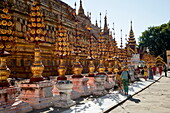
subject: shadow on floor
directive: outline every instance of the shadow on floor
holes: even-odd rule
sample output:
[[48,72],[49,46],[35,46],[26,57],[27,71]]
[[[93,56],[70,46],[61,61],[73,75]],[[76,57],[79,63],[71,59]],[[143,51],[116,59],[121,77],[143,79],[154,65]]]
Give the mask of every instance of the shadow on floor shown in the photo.
[[130,98],[127,100],[137,103],[141,102],[140,99],[136,99],[132,97],[133,98]]

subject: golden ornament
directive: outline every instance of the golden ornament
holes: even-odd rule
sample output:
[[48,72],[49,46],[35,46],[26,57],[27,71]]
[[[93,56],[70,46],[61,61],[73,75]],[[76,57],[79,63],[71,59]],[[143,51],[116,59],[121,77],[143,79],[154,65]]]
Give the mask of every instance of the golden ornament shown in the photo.
[[63,41],[66,41],[66,38],[63,38]]
[[41,16],[41,13],[39,12],[37,12],[37,16]]
[[64,52],[64,55],[67,55],[67,52]]
[[34,41],[34,38],[32,37],[29,39],[32,41]]
[[65,38],[67,35],[65,32],[64,34]]
[[35,20],[35,18],[31,18],[31,21],[34,22]]
[[43,32],[43,34],[44,36],[47,32],[45,29]]
[[9,39],[9,41],[12,41],[13,40],[13,36],[10,36]]
[[61,42],[58,43],[61,47],[62,43]]
[[31,34],[35,34],[35,30],[33,28],[31,31]]
[[6,15],[6,18],[10,20],[11,19],[11,15]]
[[32,27],[31,24],[26,25],[29,27]]
[[8,29],[10,30],[7,30],[8,35],[9,34],[12,34],[12,30]]
[[42,24],[42,27],[45,27],[45,24]]
[[36,16],[35,12],[32,12],[31,14],[32,16]]
[[36,37],[35,40],[38,41],[39,39],[39,37]]
[[37,27],[41,27],[41,23],[37,23]]
[[36,5],[38,3],[35,1],[33,1],[33,5]]
[[5,48],[11,48],[11,45],[9,44],[5,46],[7,47]]
[[62,38],[58,38],[58,41],[62,41]]
[[37,18],[37,22],[40,22],[41,20],[41,18]]
[[45,37],[41,37],[41,40],[45,40]]
[[41,8],[38,6],[36,6],[36,10],[39,10]]
[[0,48],[4,48],[5,47],[1,44],[0,43]]
[[8,24],[8,26],[12,26],[13,25],[11,21],[9,21]]
[[65,47],[67,45],[65,41],[63,44]]
[[1,14],[1,18],[6,18],[6,15],[5,14]]
[[63,35],[63,33],[59,33],[59,36],[62,37]]
[[31,10],[35,10],[36,8],[35,7],[31,7]]
[[35,27],[36,27],[36,23],[32,23],[32,26]]
[[62,47],[59,47],[60,52],[62,49]]
[[8,9],[6,8],[5,7],[2,11],[5,13],[8,13]]
[[7,25],[7,21],[6,20],[2,20],[2,25],[5,26]]
[[4,39],[2,40],[7,40],[9,38],[6,36],[1,37]]
[[38,34],[40,34],[42,30],[43,29],[37,29],[36,32]]
[[1,33],[4,34],[6,34],[7,31],[5,29],[1,29]]

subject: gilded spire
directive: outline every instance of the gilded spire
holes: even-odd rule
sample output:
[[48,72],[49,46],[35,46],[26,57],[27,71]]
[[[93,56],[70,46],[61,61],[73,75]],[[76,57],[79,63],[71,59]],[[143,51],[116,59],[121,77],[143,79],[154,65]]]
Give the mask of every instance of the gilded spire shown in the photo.
[[129,47],[135,51],[135,53],[137,53],[136,44],[135,38],[134,37],[134,33],[132,29],[132,20],[131,22],[131,26],[129,36],[128,43]]
[[129,36],[130,38],[134,38],[134,33],[132,29],[132,20],[131,22],[131,27]]
[[104,18],[105,21],[104,26],[104,34],[108,34],[109,33],[108,30],[107,17],[107,12],[106,10],[106,14]]
[[83,7],[82,6],[82,0],[80,0],[80,6],[78,11],[78,15],[84,17],[85,16]]

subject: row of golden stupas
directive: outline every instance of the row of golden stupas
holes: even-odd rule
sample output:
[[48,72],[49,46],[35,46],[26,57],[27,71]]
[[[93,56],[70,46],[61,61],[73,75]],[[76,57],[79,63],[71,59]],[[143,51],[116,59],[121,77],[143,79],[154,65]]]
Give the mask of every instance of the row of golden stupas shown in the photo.
[[[136,42],[134,36],[132,28],[132,21],[131,24],[129,38],[125,48],[123,48],[122,44],[122,40],[120,48],[117,45],[115,37],[115,32],[113,29],[113,36],[109,29],[107,23],[107,15],[105,16],[104,21],[104,29],[101,28],[101,21],[100,19],[100,26],[98,26],[97,21],[95,25],[91,23],[91,14],[85,15],[81,0],[80,1],[80,5],[78,10],[78,14],[76,14],[76,9],[71,7],[67,4],[59,0],[37,0],[40,4],[40,9],[42,12],[44,19],[44,24],[40,25],[37,24],[37,27],[44,27],[43,31],[44,35],[39,37],[46,42],[40,44],[42,62],[44,66],[43,76],[51,76],[58,75],[57,70],[59,63],[59,58],[58,56],[62,53],[57,52],[61,49],[57,45],[63,46],[67,45],[66,51],[70,53],[63,53],[61,54],[66,54],[66,62],[67,70],[66,74],[72,74],[72,66],[75,59],[75,55],[74,50],[77,46],[82,53],[79,53],[80,61],[83,66],[83,73],[88,73],[89,57],[92,57],[96,59],[94,63],[96,67],[98,64],[100,55],[102,55],[106,61],[110,59],[118,61],[111,64],[113,67],[117,62],[121,63],[126,62],[126,63],[130,60],[132,53],[138,53],[136,46]],[[32,0],[8,0],[10,12],[13,17],[14,27],[14,32],[13,36],[15,39],[15,43],[12,42],[8,45],[13,45],[13,49],[8,48],[8,51],[13,54],[7,59],[7,64],[11,71],[11,77],[24,78],[28,78],[32,76],[31,72],[30,67],[33,62],[34,54],[34,44],[29,43],[29,39],[33,41],[28,33],[30,27],[36,25],[29,25],[30,21],[34,21],[36,20],[31,20],[30,16],[34,16],[34,14],[30,14],[30,10],[36,10],[31,8]],[[61,29],[61,23],[64,28],[63,31],[66,35],[65,36],[67,37],[62,39],[69,43],[59,44],[63,41],[58,38],[59,29]],[[3,8],[2,1],[0,1],[0,10],[4,9]],[[105,61],[105,66],[108,66],[108,62]],[[77,19],[77,23],[75,26],[75,17]],[[34,34],[34,31],[29,32]],[[100,48],[97,47],[101,44]],[[41,21],[40,19],[35,21]],[[90,32],[88,31],[90,27]]]

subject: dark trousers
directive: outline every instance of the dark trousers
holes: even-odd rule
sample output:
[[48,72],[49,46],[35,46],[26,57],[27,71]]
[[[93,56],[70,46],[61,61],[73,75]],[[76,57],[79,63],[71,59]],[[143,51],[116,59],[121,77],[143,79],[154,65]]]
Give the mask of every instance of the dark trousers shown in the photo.
[[165,77],[167,77],[167,71],[163,71],[165,72]]

